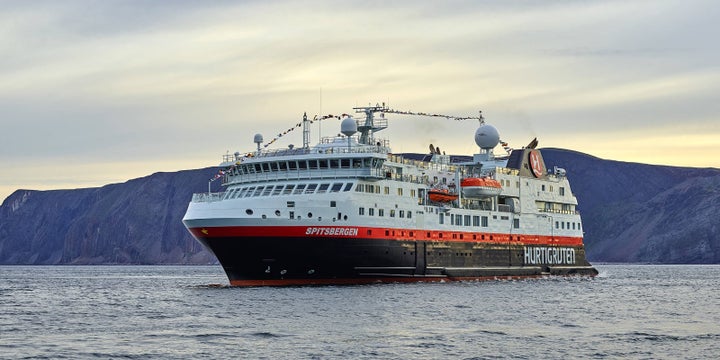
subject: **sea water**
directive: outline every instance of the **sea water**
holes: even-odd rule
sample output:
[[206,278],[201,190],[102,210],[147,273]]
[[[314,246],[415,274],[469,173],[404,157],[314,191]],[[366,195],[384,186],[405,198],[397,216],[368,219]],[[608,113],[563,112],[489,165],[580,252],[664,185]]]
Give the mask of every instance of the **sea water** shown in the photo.
[[551,278],[530,280],[271,288],[230,288],[220,266],[0,266],[0,359],[75,359],[94,358],[183,359],[187,358],[302,359],[566,359],[570,358],[701,359],[720,358],[720,266],[597,265],[601,275],[594,278]]

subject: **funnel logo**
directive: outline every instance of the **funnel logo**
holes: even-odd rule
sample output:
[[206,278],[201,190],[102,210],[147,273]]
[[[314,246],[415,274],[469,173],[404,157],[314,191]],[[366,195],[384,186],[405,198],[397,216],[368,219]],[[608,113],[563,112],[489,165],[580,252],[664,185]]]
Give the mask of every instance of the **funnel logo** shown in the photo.
[[542,163],[539,154],[537,150],[531,150],[529,156],[529,160],[532,171],[535,177],[539,178],[543,175],[544,171]]

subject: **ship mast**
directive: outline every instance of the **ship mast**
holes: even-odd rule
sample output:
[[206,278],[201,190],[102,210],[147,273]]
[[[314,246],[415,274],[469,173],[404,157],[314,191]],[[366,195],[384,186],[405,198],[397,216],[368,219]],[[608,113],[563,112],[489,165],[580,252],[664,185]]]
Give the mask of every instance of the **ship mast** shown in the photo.
[[[373,133],[387,128],[387,119],[384,118],[384,112],[388,109],[383,102],[382,106],[376,103],[376,106],[358,107],[352,108],[358,113],[365,113],[365,123],[358,125],[357,129],[360,134],[360,144],[372,145],[373,138],[372,135]],[[374,113],[381,112],[380,118],[376,119],[375,120]]]

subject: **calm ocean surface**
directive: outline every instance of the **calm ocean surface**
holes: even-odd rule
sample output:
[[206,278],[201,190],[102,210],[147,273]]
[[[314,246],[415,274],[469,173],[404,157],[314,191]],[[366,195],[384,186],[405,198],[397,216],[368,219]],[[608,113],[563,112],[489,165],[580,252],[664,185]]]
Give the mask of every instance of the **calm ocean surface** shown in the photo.
[[720,359],[720,266],[599,265],[600,275],[594,279],[580,278],[422,284],[395,284],[335,287],[230,288],[220,266],[0,266],[0,358],[17,359],[147,358],[154,359],[205,358],[294,359],[487,359],[620,358],[643,359]]

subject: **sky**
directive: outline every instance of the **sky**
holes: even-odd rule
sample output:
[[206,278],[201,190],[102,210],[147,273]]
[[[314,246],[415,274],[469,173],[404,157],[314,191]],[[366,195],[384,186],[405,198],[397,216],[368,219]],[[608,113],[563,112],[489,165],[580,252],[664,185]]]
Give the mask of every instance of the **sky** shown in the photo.
[[[116,183],[160,172],[217,166],[227,152],[254,150],[253,135],[262,133],[266,142],[295,125],[306,111],[309,116],[350,113],[353,107],[385,102],[392,109],[460,116],[476,116],[479,110],[511,147],[520,148],[537,136],[540,146],[571,149],[606,159],[677,166],[720,167],[720,8],[715,1],[688,0],[616,1],[180,1],[0,1],[0,201],[17,189],[73,189]],[[426,152],[431,143],[450,154],[473,154],[478,150],[472,138],[478,122],[388,114],[389,128],[375,135],[389,140],[394,152]],[[327,120],[313,125],[310,142],[339,133],[340,123]],[[301,130],[284,135],[272,147],[303,144]]]

